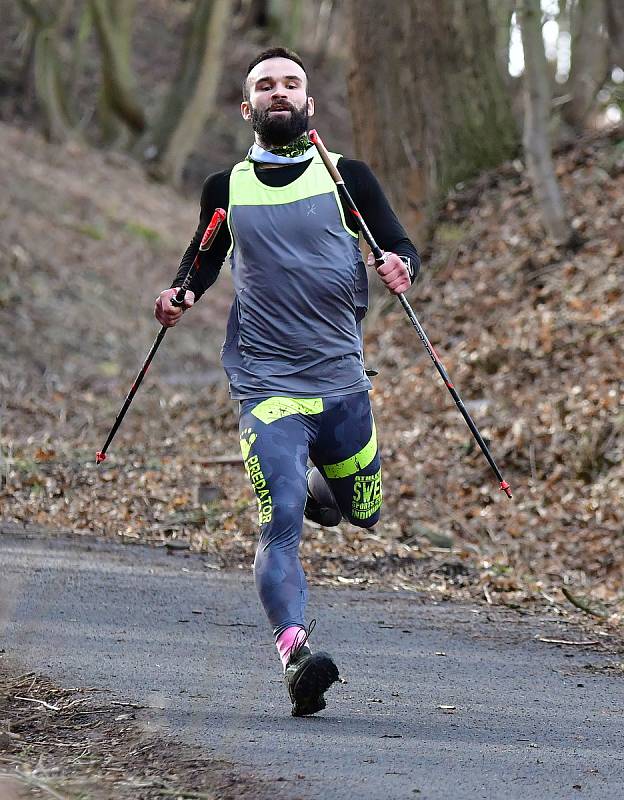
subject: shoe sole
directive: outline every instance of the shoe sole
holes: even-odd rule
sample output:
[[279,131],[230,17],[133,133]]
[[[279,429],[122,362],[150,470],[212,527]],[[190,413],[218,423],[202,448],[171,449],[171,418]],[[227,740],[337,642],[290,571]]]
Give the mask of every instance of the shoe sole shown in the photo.
[[316,652],[309,658],[291,687],[292,716],[304,716],[313,714],[324,709],[326,704],[323,694],[339,677],[338,669],[330,655],[324,652]]
[[316,509],[306,509],[304,513],[305,518],[314,522],[324,527],[334,527],[341,523],[343,519],[341,512],[327,507],[321,507]]

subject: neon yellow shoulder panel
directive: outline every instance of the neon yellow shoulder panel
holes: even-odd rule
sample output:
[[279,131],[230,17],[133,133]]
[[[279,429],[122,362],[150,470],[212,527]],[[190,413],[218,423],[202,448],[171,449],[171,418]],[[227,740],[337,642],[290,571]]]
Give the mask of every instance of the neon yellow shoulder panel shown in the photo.
[[[343,227],[354,239],[359,237],[346,225],[342,205],[334,182],[317,151],[310,165],[298,179],[283,187],[273,187],[263,184],[256,176],[252,162],[247,159],[235,165],[232,170],[229,185],[229,203],[227,220],[232,242],[228,254],[230,255],[234,247],[234,238],[231,220],[231,211],[234,206],[260,206],[292,203],[329,192],[334,194]],[[329,153],[332,163],[336,164],[341,157],[339,153]]]
[[[248,160],[239,163],[233,168],[230,179],[229,203],[231,208],[234,205],[270,205],[291,203],[331,191],[335,191],[335,184],[322,161],[319,154],[315,153],[311,164],[300,177],[283,187],[273,187],[263,184],[256,176],[252,162]],[[330,157],[335,165],[338,161],[340,154],[331,153]]]

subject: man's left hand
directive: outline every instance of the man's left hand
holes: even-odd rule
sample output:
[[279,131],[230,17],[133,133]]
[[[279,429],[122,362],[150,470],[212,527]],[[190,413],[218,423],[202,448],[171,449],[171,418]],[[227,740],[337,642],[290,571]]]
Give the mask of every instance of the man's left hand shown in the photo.
[[[384,252],[384,263],[376,267],[377,272],[388,290],[394,294],[399,294],[405,292],[411,285],[411,280],[409,271],[407,266],[396,254]],[[368,266],[375,266],[375,257],[371,252],[368,257]]]

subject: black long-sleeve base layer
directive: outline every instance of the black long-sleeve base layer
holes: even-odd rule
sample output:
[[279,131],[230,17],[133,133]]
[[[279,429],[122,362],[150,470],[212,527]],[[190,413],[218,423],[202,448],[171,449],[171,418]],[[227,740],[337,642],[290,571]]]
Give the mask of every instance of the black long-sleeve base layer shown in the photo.
[[[390,206],[377,179],[365,162],[340,157],[337,165],[347,189],[376,241],[382,249],[410,259],[413,271],[412,282],[414,281],[420,267],[420,259],[417,251]],[[199,225],[182,259],[172,286],[180,286],[191,264],[198,252],[202,236],[216,208],[228,209],[230,169],[212,174],[206,180],[202,189]],[[189,288],[195,293],[196,301],[216,281],[231,244],[231,239],[228,227],[224,224],[220,229],[209,251],[202,254],[200,267],[195,274]],[[311,161],[275,168],[264,168],[254,164],[256,174],[260,181],[269,186],[280,187],[287,185],[301,176]],[[353,232],[357,234],[357,226],[350,211],[343,203],[344,219]]]

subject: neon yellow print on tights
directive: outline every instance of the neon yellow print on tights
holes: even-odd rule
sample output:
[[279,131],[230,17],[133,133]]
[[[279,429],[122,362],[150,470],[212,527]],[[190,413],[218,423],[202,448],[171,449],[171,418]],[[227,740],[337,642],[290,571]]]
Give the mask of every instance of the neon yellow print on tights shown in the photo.
[[352,517],[356,519],[365,519],[371,516],[381,508],[382,502],[382,492],[381,469],[372,475],[359,475],[355,477],[352,508]]
[[254,443],[258,439],[257,434],[249,428],[241,432],[240,441],[242,453],[246,471],[249,477],[257,499],[260,525],[270,522],[272,518],[273,505],[271,496],[267,487],[267,483],[261,468],[258,455],[254,455],[250,456],[250,452]]

